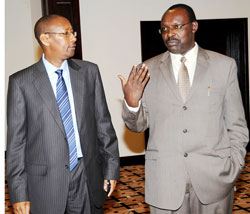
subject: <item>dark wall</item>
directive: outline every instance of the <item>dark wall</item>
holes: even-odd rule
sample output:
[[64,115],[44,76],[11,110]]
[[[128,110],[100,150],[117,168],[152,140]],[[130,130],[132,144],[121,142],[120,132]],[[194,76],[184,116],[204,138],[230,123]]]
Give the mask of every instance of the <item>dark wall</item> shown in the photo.
[[[249,128],[249,83],[248,52],[248,22],[247,18],[238,18],[236,19],[218,19],[202,20],[198,20],[199,27],[196,33],[196,43],[203,48],[215,51],[228,56],[233,57],[236,61],[238,68],[238,78],[244,107],[247,121]],[[158,31],[160,27],[160,21],[141,21],[141,45],[142,61],[143,61],[166,51],[167,49],[163,43],[161,36]],[[250,151],[250,145],[248,145],[248,151]]]

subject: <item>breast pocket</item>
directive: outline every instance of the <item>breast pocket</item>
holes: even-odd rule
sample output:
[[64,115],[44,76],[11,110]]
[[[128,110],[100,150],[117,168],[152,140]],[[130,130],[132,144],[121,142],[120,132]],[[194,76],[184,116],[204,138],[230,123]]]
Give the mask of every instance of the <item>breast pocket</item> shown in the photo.
[[221,109],[224,97],[224,95],[222,91],[218,89],[212,88],[210,88],[210,91],[208,88],[208,96],[209,106],[209,110],[213,112],[215,111],[219,111]]

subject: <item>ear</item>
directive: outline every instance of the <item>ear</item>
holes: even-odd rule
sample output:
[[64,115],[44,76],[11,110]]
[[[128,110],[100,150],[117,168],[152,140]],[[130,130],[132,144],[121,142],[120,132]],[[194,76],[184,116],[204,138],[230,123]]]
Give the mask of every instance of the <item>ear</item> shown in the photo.
[[40,40],[43,46],[49,46],[50,45],[49,41],[49,37],[48,34],[41,34],[40,36]]
[[195,33],[198,29],[198,23],[199,22],[195,21],[193,22],[192,23],[192,32]]

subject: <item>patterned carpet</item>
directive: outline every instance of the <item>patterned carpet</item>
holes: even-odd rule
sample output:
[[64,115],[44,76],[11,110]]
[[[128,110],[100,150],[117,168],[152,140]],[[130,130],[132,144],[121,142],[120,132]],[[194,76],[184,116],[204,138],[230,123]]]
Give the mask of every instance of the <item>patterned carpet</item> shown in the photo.
[[[124,214],[142,214],[150,213],[148,205],[144,202],[144,165],[135,165],[133,166],[127,166],[121,167],[121,177],[116,189],[112,196],[107,200],[103,208],[104,214],[111,214],[115,213]],[[246,164],[243,171],[240,176],[236,184],[237,191],[235,193],[235,198],[234,203],[233,214],[241,214],[250,213],[250,153],[248,153],[246,157]],[[5,214],[13,214],[8,193],[7,184],[6,182],[5,191]]]

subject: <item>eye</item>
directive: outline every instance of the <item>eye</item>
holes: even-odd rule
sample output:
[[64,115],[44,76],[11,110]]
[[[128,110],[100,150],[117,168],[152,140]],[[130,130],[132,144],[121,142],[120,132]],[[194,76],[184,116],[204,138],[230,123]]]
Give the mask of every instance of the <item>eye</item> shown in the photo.
[[76,37],[77,36],[77,32],[70,31],[66,31],[68,32],[65,32],[65,36],[71,36],[72,35]]
[[161,28],[162,32],[166,32],[170,29],[167,27],[163,27]]
[[181,23],[180,25],[174,25],[174,29],[178,30],[182,28],[182,27]]
[[74,32],[72,31],[67,31],[65,35],[67,36],[74,35]]

